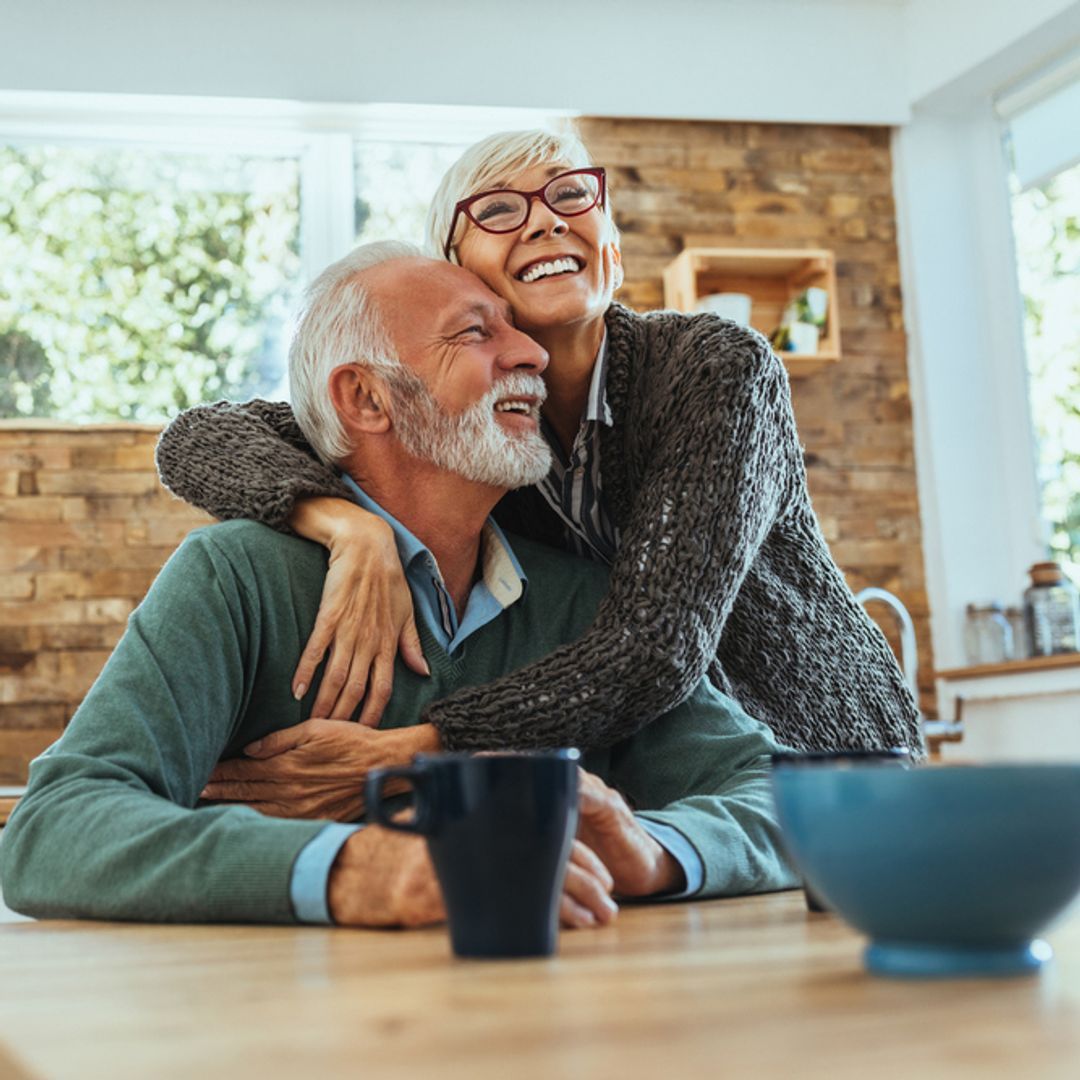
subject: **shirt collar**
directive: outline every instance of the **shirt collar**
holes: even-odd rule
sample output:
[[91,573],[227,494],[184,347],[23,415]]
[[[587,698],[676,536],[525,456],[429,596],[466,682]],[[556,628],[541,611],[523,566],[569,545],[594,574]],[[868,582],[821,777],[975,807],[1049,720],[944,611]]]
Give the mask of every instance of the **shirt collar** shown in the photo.
[[[495,521],[489,517],[483,526],[480,545],[481,579],[500,607],[505,609],[522,597],[527,583],[526,575],[504,534]],[[359,505],[388,523],[392,529],[402,566],[408,571],[418,560],[431,565],[438,571],[437,563],[429,549],[406,527],[365,492],[351,476],[343,472],[343,479]]]

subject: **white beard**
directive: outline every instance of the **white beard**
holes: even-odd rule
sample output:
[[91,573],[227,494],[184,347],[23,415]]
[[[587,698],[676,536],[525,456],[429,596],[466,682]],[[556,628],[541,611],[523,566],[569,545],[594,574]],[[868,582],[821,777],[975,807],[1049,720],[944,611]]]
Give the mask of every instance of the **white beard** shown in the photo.
[[538,431],[508,434],[496,420],[494,408],[497,401],[514,396],[534,397],[541,401],[546,397],[546,388],[539,376],[515,373],[500,379],[482,399],[459,414],[449,414],[438,405],[421,379],[407,368],[396,368],[388,377],[392,398],[394,429],[404,448],[415,457],[474,482],[496,487],[513,489],[538,483],[550,470],[553,461],[550,449]]

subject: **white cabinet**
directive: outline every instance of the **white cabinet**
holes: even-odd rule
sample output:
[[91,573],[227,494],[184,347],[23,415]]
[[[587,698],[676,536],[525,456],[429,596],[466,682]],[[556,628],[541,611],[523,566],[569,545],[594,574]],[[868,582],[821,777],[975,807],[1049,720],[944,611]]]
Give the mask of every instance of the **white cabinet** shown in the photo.
[[1080,761],[1080,654],[938,672],[939,700],[943,717],[961,716],[963,732],[960,741],[941,744],[942,761]]

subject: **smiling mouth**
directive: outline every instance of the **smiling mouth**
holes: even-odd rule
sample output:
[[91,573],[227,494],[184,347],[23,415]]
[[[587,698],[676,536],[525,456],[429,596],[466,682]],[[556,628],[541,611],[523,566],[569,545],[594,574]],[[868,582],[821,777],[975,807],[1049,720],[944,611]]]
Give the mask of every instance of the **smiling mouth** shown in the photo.
[[564,256],[555,259],[535,262],[527,266],[516,275],[517,279],[525,283],[530,283],[545,278],[559,276],[570,273],[576,273],[584,268],[584,262],[572,256]]
[[495,409],[496,413],[530,413],[536,406],[534,402],[521,401],[514,399],[514,400],[495,403]]
[[495,404],[494,411],[498,413],[511,413],[530,417],[538,420],[539,414],[539,403],[533,399],[504,399]]

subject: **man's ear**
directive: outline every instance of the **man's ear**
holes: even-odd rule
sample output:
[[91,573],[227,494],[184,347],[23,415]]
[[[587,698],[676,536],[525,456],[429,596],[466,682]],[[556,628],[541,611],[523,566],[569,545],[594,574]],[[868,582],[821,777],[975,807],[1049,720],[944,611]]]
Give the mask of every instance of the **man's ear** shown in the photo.
[[390,419],[385,407],[387,395],[385,388],[379,379],[361,364],[349,363],[337,367],[331,372],[328,382],[328,388],[334,408],[346,429],[368,433],[381,433],[389,430],[391,426]]

